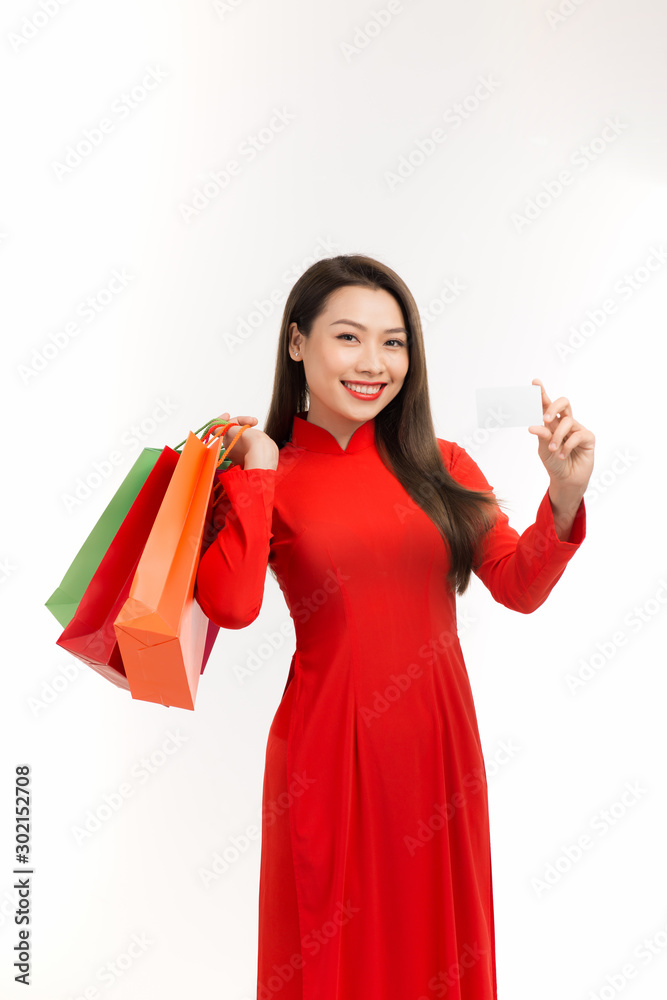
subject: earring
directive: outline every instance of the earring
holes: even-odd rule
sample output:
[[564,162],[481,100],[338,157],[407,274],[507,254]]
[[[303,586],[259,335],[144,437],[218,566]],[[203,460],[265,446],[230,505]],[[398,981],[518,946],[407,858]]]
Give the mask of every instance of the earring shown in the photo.
[[298,357],[299,352],[297,351],[294,352],[296,358],[297,355]]

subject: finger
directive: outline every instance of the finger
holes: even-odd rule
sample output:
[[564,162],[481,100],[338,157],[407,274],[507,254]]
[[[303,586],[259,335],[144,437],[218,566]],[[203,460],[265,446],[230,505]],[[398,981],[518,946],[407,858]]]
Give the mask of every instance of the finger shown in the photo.
[[253,425],[258,422],[256,417],[250,416],[238,416],[235,418],[239,424],[248,424]]
[[573,430],[578,428],[573,418],[569,416],[565,416],[560,419],[557,426],[553,432],[549,447],[552,451],[560,447],[564,440]]
[[208,426],[208,434],[215,433],[220,431],[221,427],[228,423],[229,419],[229,413],[225,412],[214,419]]
[[560,413],[561,417],[568,414],[572,417],[572,412],[569,400],[565,397],[560,397],[549,405],[547,410],[544,415],[544,421],[551,421]]
[[568,437],[567,441],[563,445],[558,455],[560,457],[565,458],[579,445],[583,443],[586,438],[585,431],[584,429],[576,431]]
[[573,430],[577,430],[582,426],[578,424],[570,417],[565,417],[559,421],[555,430],[553,431],[543,425],[530,425],[528,429],[543,441],[548,447],[550,452],[556,452],[565,440],[572,434]]
[[[541,440],[543,444],[548,447],[549,452],[552,453],[557,451],[557,447],[552,448],[551,446],[555,439],[555,431],[553,432],[543,425],[529,425],[528,430]],[[560,441],[556,442],[557,446],[561,442],[563,437],[568,435],[564,432],[561,436]]]
[[547,443],[551,440],[552,432],[548,428],[543,425],[529,425],[528,430]]
[[538,384],[541,389],[541,398],[543,413],[545,412],[545,407],[549,406],[551,402],[542,383],[538,378],[534,378],[531,384]]

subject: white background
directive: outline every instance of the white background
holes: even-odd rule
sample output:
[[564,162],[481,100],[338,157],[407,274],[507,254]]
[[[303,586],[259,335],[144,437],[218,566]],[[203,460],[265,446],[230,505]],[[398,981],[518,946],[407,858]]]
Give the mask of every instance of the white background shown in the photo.
[[[667,979],[664,738],[666,557],[664,541],[664,314],[667,271],[666,9],[660,0],[562,2],[529,0],[394,3],[388,23],[378,30],[379,3],[238,0],[232,5],[165,0],[4,2],[0,19],[3,154],[0,259],[3,343],[2,396],[7,453],[0,538],[2,633],[0,885],[0,988],[3,998],[26,995],[14,982],[13,779],[16,764],[32,766],[32,1000],[255,997],[260,804],[266,736],[285,684],[293,646],[291,634],[268,656],[264,639],[290,620],[279,587],[268,575],[262,614],[249,628],[220,635],[200,685],[195,712],[138,702],[54,645],[61,628],[43,605],[144,446],[173,445],[223,410],[266,417],[272,384],[282,299],[314,257],[359,251],[381,259],[404,277],[422,311],[436,434],[466,447],[501,497],[518,532],[530,525],[549,481],[526,427],[479,433],[474,387],[544,382],[551,399],[566,395],[576,417],[596,434],[595,470],[586,495],[589,534],[544,606],[528,617],[497,606],[477,577],[459,604],[461,640],[473,687],[489,777],[500,1000],[576,1000],[662,997]],[[74,834],[122,783],[131,781],[134,794],[80,843]],[[206,888],[200,873],[244,834],[248,847]],[[128,283],[88,323],[78,307],[90,295],[100,304],[115,269]],[[74,507],[65,501],[116,450],[122,460]],[[184,206],[233,158],[241,167],[224,188],[212,184],[188,222]],[[106,117],[113,129],[64,171],[57,166]],[[123,116],[118,108],[151,68],[155,75]],[[252,161],[240,151],[248,135],[268,140]],[[565,854],[586,833],[592,845],[575,864]],[[158,752],[170,733],[181,733],[182,747],[168,757]],[[268,132],[276,108],[293,116],[281,132]],[[572,691],[566,679],[592,662],[588,680]],[[150,942],[138,958],[126,959],[134,934]],[[242,681],[238,671],[254,653],[262,664]],[[133,777],[146,757],[155,763],[148,781]],[[420,155],[436,127],[445,139]],[[445,304],[447,281],[465,290]],[[641,790],[620,804],[627,783]],[[557,877],[540,890],[550,864]],[[557,189],[563,169],[572,182]]]

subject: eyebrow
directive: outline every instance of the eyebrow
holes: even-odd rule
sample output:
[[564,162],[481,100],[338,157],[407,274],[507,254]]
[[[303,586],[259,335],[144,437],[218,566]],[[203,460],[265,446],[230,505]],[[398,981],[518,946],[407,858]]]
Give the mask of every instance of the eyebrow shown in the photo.
[[[341,319],[329,325],[344,324],[348,324],[366,332],[366,327],[359,323],[348,319]],[[388,329],[383,332],[387,333],[405,333],[407,336],[407,330],[403,327]]]

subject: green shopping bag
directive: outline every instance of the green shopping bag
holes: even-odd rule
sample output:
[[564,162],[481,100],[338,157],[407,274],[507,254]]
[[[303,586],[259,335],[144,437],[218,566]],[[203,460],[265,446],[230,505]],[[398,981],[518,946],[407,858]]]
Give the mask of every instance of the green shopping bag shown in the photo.
[[116,534],[161,454],[162,448],[144,448],[117,491],[90,533],[60,583],[44,604],[64,628],[70,623],[91,580]]

